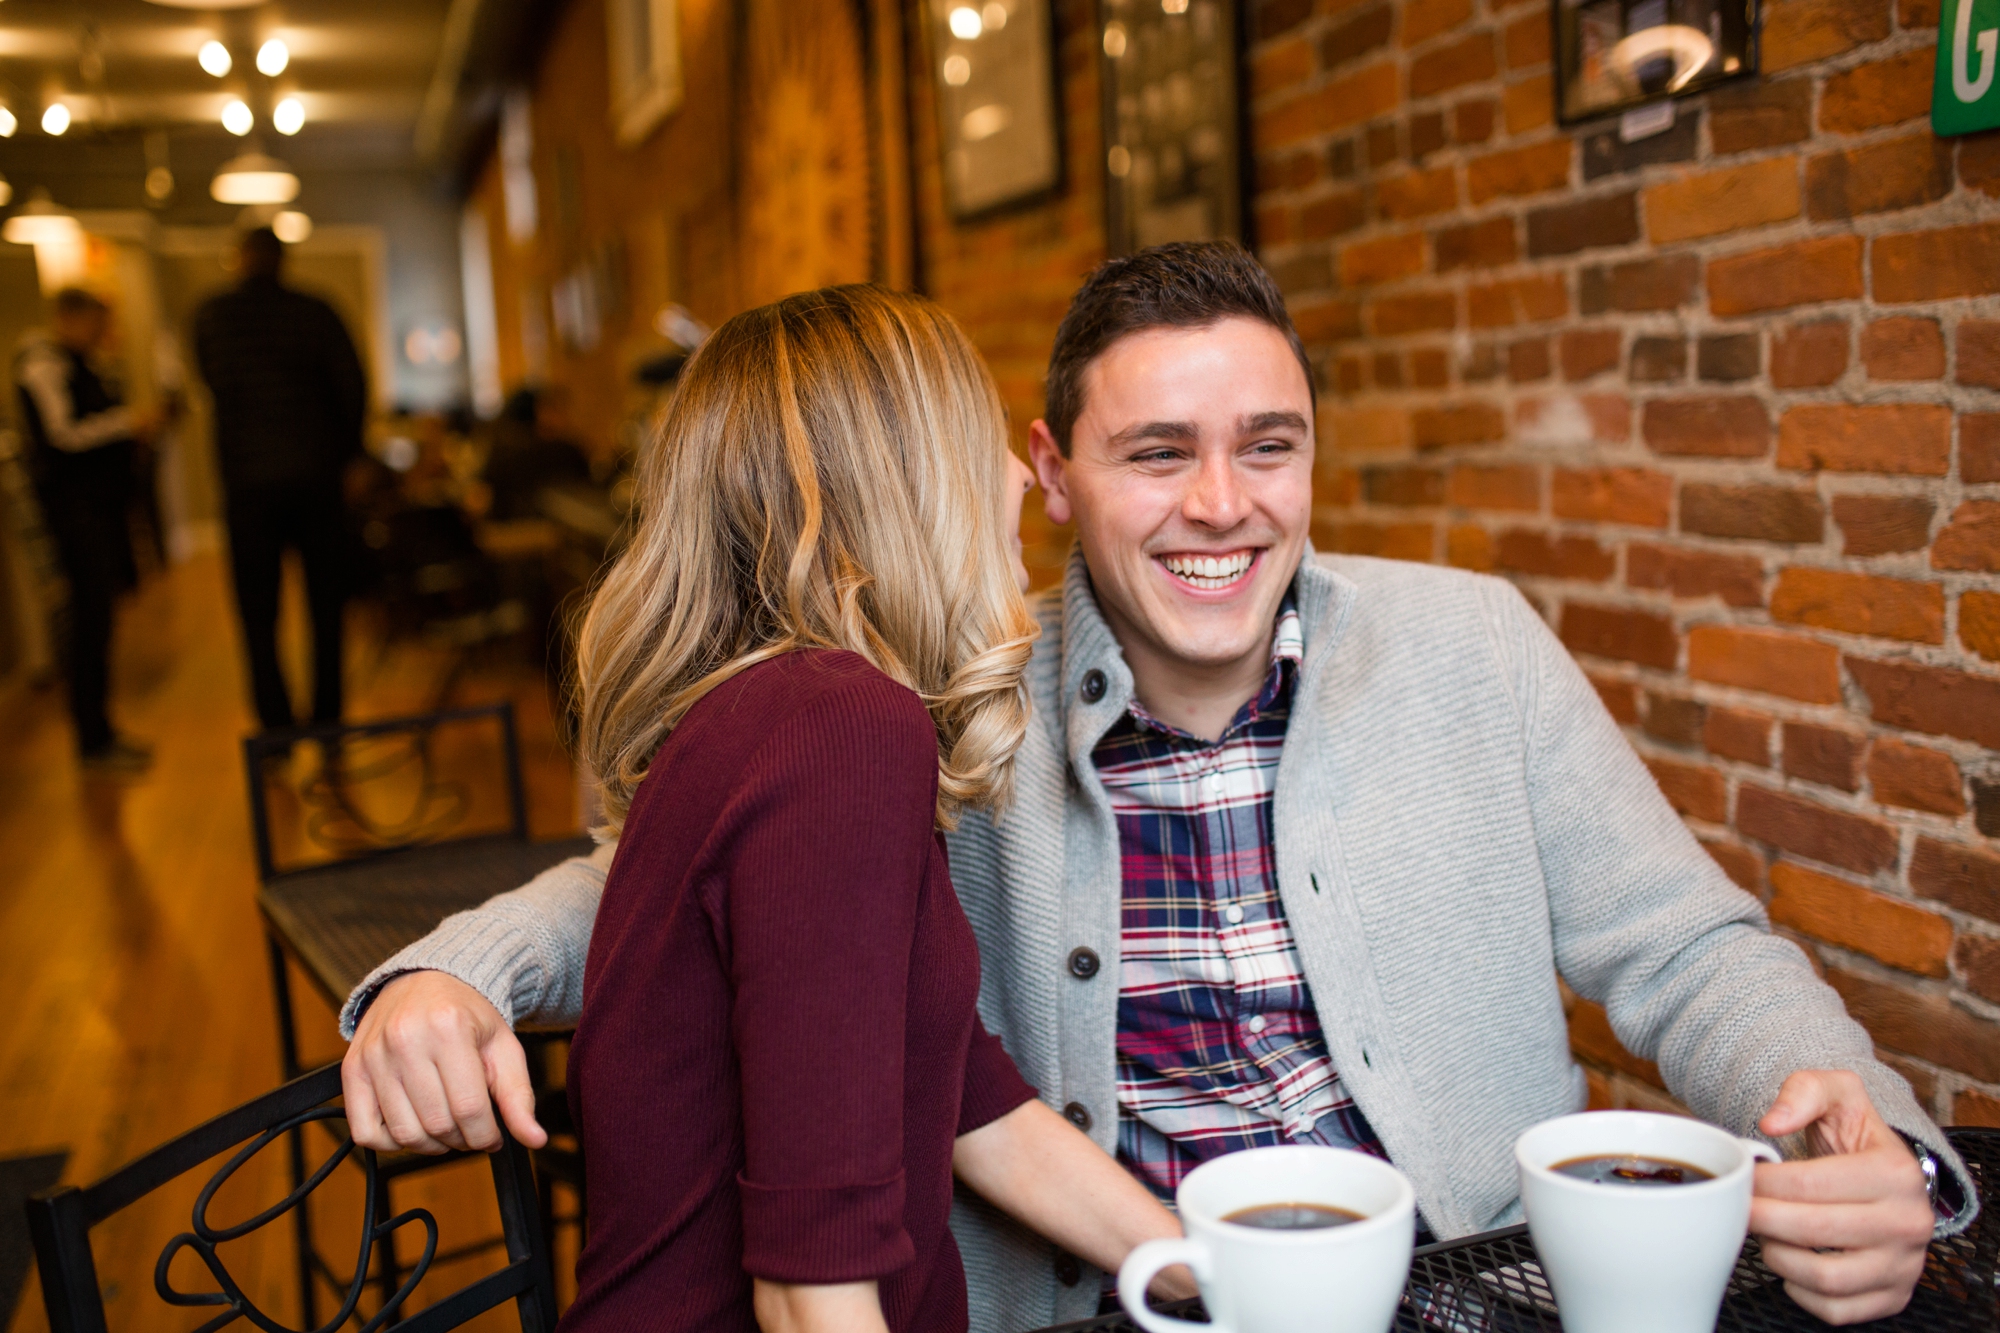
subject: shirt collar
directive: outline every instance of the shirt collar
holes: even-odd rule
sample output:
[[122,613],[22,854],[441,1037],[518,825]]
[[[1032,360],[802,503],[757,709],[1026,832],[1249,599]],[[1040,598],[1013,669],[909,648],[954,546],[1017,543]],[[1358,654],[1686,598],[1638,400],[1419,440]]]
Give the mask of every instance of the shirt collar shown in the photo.
[[[1240,729],[1253,723],[1286,693],[1295,675],[1304,651],[1302,624],[1293,592],[1288,591],[1281,604],[1274,628],[1269,667],[1264,682],[1257,695],[1243,705],[1225,729],[1218,743],[1225,742]],[[1129,702],[1127,711],[1134,723],[1177,739],[1206,747],[1211,743],[1153,717],[1135,696]]]

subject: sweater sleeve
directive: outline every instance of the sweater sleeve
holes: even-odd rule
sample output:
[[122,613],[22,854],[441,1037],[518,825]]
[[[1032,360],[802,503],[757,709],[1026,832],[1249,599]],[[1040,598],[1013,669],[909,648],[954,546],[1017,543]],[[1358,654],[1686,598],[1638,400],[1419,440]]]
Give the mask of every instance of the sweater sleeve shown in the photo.
[[350,994],[339,1017],[341,1036],[352,1039],[356,1025],[385,984],[407,971],[438,970],[474,988],[492,1003],[512,1027],[527,1024],[555,1028],[574,1028],[581,1011],[584,970],[596,914],[617,844],[608,841],[587,857],[571,858],[539,874],[525,886],[497,895],[478,907],[447,918],[423,938],[405,947],[373,970]]
[[765,743],[730,827],[731,846],[721,913],[734,998],[732,1022],[741,1089],[745,1155],[740,1181],[745,1271],[775,1281],[829,1283],[879,1278],[913,1261],[915,1246],[904,1228],[903,1120],[908,988],[920,896],[934,846],[936,738],[929,716],[914,694],[884,679],[840,688],[807,703]]
[[967,1060],[956,1135],[962,1136],[1004,1116],[1037,1096],[1037,1090],[1024,1080],[999,1039],[988,1032],[975,1013],[972,1039]]
[[[1961,1178],[1968,1200],[1978,1197],[1962,1162],[1899,1076],[1875,1058],[1872,1040],[1794,944],[1770,932],[1762,904],[1727,878],[1675,813],[1567,650],[1512,587],[1495,585],[1505,652],[1513,657],[1527,731],[1529,792],[1551,912],[1556,965],[1576,992],[1605,1006],[1612,1029],[1628,1051],[1657,1063],[1667,1084],[1699,1117],[1750,1135],[1790,1074],[1807,1068],[1855,1071],[1885,1122],[1926,1145]],[[1947,1228],[1956,1232],[1972,1219],[1969,1208]]]

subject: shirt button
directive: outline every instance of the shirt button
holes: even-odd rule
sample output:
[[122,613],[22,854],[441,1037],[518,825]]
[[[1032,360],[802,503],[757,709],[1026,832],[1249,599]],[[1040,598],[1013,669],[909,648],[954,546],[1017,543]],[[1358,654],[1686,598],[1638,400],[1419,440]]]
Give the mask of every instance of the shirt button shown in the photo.
[[1223,915],[1226,921],[1232,925],[1241,923],[1244,917],[1244,912],[1240,905],[1232,903],[1224,910]]
[[1267,1020],[1263,1014],[1251,1016],[1247,1024],[1248,1029],[1253,1033],[1262,1033],[1267,1025]]
[[1069,954],[1067,964],[1069,972],[1079,980],[1089,980],[1097,974],[1101,966],[1101,960],[1096,952],[1086,947],[1079,947]]
[[1081,1102],[1070,1102],[1063,1109],[1063,1114],[1074,1126],[1083,1131],[1088,1132],[1093,1124],[1092,1118],[1087,1108]]
[[1081,687],[1082,698],[1087,703],[1096,703],[1104,697],[1107,687],[1107,678],[1101,670],[1093,669],[1085,674]]

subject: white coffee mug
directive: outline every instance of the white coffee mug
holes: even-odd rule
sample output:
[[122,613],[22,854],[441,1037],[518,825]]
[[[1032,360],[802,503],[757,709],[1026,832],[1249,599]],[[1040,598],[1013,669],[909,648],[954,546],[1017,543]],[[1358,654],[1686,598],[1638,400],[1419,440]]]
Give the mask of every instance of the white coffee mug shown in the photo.
[[[1580,1113],[1543,1122],[1519,1136],[1515,1152],[1529,1229],[1567,1333],[1712,1333],[1725,1290],[1746,1235],[1755,1162],[1782,1160],[1770,1146],[1686,1117],[1631,1111]],[[1614,1155],[1665,1159],[1699,1167],[1713,1178],[1679,1185],[1600,1184],[1558,1173],[1552,1167],[1578,1159]]]
[[[1383,1333],[1390,1326],[1403,1291],[1413,1249],[1415,1200],[1410,1182],[1386,1161],[1358,1152],[1307,1144],[1242,1150],[1204,1163],[1185,1177],[1176,1194],[1184,1238],[1143,1243],[1128,1256],[1119,1273],[1119,1295],[1130,1318],[1151,1333],[1190,1329],[1214,1333]],[[1161,1269],[1184,1263],[1194,1272],[1211,1324],[1198,1325],[1160,1315],[1145,1305],[1146,1288]],[[1263,1229],[1225,1221],[1227,1215],[1258,1206],[1284,1203],[1320,1204],[1360,1214],[1362,1220],[1326,1228],[1299,1230]]]

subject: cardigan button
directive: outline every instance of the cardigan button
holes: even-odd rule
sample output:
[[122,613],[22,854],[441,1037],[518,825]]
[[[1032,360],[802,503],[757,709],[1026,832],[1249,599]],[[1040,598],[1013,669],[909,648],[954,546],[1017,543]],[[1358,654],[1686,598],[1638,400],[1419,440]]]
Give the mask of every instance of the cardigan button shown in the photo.
[[1094,704],[1103,698],[1107,689],[1107,678],[1101,670],[1093,669],[1085,674],[1081,687],[1081,694],[1084,702]]
[[1093,1124],[1092,1118],[1087,1108],[1081,1102],[1070,1102],[1063,1109],[1064,1116],[1080,1130],[1088,1132]]
[[1065,1251],[1058,1251],[1054,1263],[1054,1275],[1061,1284],[1067,1287],[1074,1287],[1081,1281],[1082,1275],[1081,1263],[1075,1256]]
[[1079,980],[1090,980],[1100,971],[1101,963],[1099,955],[1089,947],[1079,947],[1069,954],[1067,964],[1069,972]]

